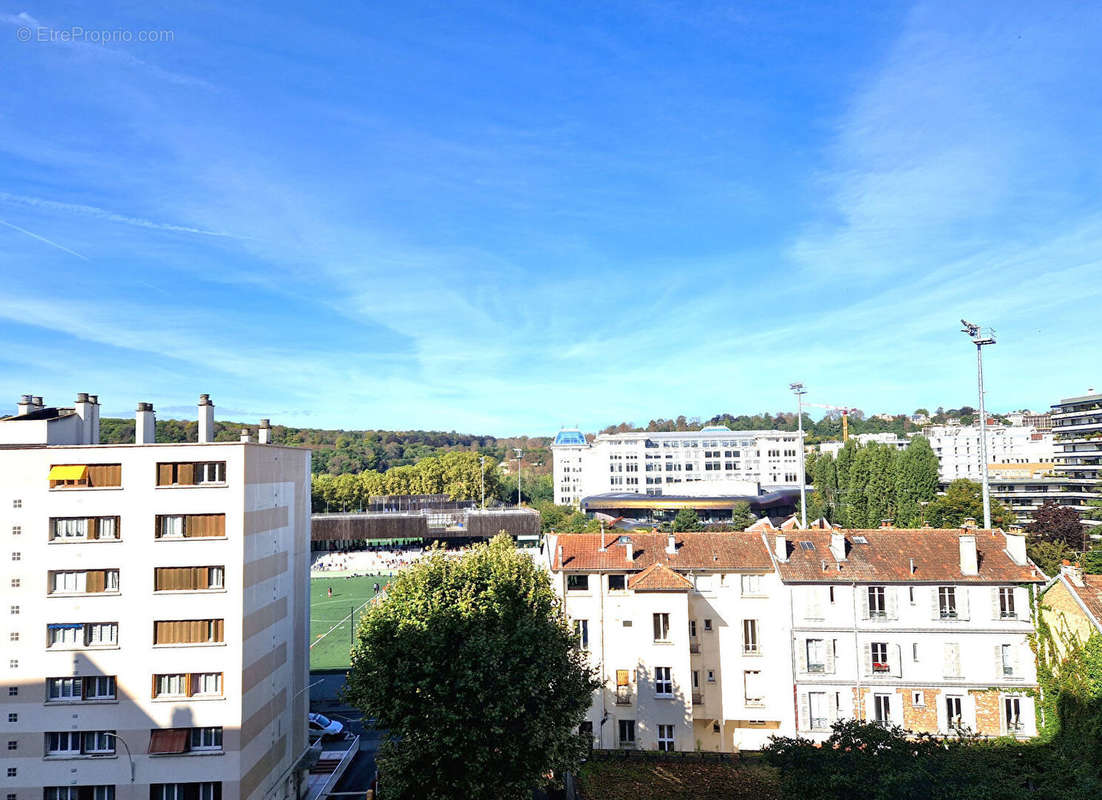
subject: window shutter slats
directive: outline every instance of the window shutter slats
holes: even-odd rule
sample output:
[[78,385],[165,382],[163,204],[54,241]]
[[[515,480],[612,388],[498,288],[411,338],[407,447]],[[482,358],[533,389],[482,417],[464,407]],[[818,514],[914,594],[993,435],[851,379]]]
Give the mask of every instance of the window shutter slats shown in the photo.
[[177,465],[178,475],[178,483],[181,485],[194,485],[195,481],[195,465],[192,463],[181,463]]
[[172,481],[172,469],[173,465],[170,463],[159,463],[157,466],[157,485],[162,486],[171,485]]
[[104,570],[90,570],[86,572],[86,591],[90,593],[97,593],[105,591],[106,583]]
[[93,517],[87,519],[87,533],[86,535],[89,540],[93,540],[98,539],[98,533],[99,527],[97,518]]

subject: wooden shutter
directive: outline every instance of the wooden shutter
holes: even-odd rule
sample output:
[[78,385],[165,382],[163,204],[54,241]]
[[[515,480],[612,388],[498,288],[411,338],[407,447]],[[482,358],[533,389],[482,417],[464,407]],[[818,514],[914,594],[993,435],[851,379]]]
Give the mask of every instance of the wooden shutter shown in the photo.
[[893,620],[898,619],[898,587],[890,586],[886,586],[884,590],[886,602],[886,615],[888,619]]
[[224,619],[214,620],[214,636],[213,641],[220,642],[224,641]]
[[195,464],[191,463],[181,463],[177,465],[177,476],[179,485],[195,485]]
[[201,515],[186,515],[184,522],[184,536],[187,538],[205,537],[207,535],[205,531],[205,518]]
[[969,587],[965,586],[959,586],[955,588],[955,592],[957,611],[957,618],[961,620],[968,620],[970,612],[969,603]]
[[797,649],[797,671],[801,673],[807,673],[808,669],[808,660],[807,656],[808,642],[807,638],[798,640],[799,646]]
[[998,644],[994,646],[995,673],[997,681],[1000,681],[1004,678],[1002,656],[1002,645]]
[[168,575],[166,568],[155,568],[154,585],[154,591],[163,591],[167,589],[166,582]]
[[810,729],[810,707],[808,694],[805,692],[799,694],[799,714],[800,718],[798,722],[798,727],[805,730]]
[[825,647],[825,672],[828,674],[832,674],[836,671],[835,658],[835,652],[837,645],[837,639],[826,640]]
[[889,645],[889,657],[891,664],[891,674],[895,677],[901,677],[902,664],[901,647],[898,643],[894,645]]
[[168,643],[168,623],[163,621],[154,621],[154,644],[161,644]]
[[213,515],[213,533],[210,535],[223,537],[226,535],[225,516],[223,513],[218,515]]
[[864,621],[870,619],[870,611],[869,604],[870,602],[869,587],[862,587],[863,595],[864,595],[860,603],[861,617]]
[[86,538],[90,540],[98,539],[98,519],[94,517],[86,519]]
[[1000,587],[994,587],[992,590],[992,620],[998,622],[1001,618]]
[[866,675],[872,675],[872,662],[871,643],[866,643],[863,647],[864,670]]
[[157,463],[157,485],[162,486],[171,485],[173,481],[173,463]]
[[153,673],[152,678],[152,685],[151,696],[155,699],[158,695],[157,686],[158,688],[158,675]]
[[86,572],[86,591],[90,593],[96,593],[105,591],[105,587],[106,583],[104,570],[90,570]]
[[940,587],[934,586],[936,587],[932,587],[931,612],[931,620],[940,620]]
[[839,699],[838,692],[828,692],[828,700],[829,718],[831,722],[838,720],[840,718]]

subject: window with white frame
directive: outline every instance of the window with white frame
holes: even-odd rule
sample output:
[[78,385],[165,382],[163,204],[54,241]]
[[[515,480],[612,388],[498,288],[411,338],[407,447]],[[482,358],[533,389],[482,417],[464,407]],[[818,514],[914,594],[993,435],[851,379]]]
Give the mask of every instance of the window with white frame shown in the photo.
[[204,673],[192,673],[191,678],[192,696],[222,696],[223,692],[223,674],[220,672],[208,672]]
[[77,701],[82,699],[82,678],[67,677],[47,678],[47,701]]
[[160,523],[159,538],[184,538],[185,518],[183,515],[163,515],[158,518]]
[[963,700],[962,696],[946,695],[946,724],[947,730],[955,730],[963,726]]
[[745,574],[741,576],[741,591],[742,595],[749,595],[751,596],[762,594],[761,575],[753,574]]
[[764,688],[760,670],[748,670],[744,672],[744,685],[745,701],[747,705],[756,705],[764,703]]
[[222,727],[203,727],[199,728],[191,728],[189,736],[189,749],[192,751],[213,751],[222,749],[222,735],[223,731]]
[[84,642],[84,624],[50,624],[47,630],[47,647],[54,648],[73,648],[82,646]]
[[46,732],[45,737],[45,755],[50,756],[97,755],[109,755],[115,752],[114,731],[63,731],[61,732]]
[[867,604],[868,614],[870,618],[883,618],[887,616],[886,593],[886,587],[882,586],[870,586],[867,590]]
[[825,640],[821,639],[806,639],[807,672],[812,673],[822,673],[826,671],[826,651]]
[[69,755],[79,755],[81,751],[81,733],[77,731],[65,731],[61,732],[46,732],[45,737],[45,752],[46,756]]
[[585,651],[589,651],[588,632],[588,619],[576,619],[574,623],[576,639],[580,650]]
[[808,699],[809,727],[813,730],[821,730],[826,729],[829,725],[828,720],[827,697],[825,692],[809,692]]
[[999,613],[1000,619],[1016,619],[1017,615],[1015,606],[1014,587],[1001,587],[998,589],[999,601]]
[[1021,698],[1016,696],[1006,696],[1003,701],[1004,705],[1004,718],[1007,731],[1011,733],[1019,731],[1024,727],[1021,716]]
[[655,690],[656,696],[669,697],[673,697],[673,685],[671,671],[671,667],[655,667]]
[[82,593],[86,591],[86,571],[79,571],[70,570],[68,571],[55,571],[51,573],[51,593]]
[[191,783],[176,783],[150,784],[149,800],[221,800],[222,794],[222,782],[193,782]]
[[888,644],[884,642],[874,642],[870,644],[871,666],[872,673],[886,673],[890,671],[890,666],[888,654]]
[[958,618],[955,588],[951,586],[938,587],[939,614],[942,619],[954,619]]
[[1013,646],[1009,644],[1002,644],[999,648],[1001,670],[1001,674],[1008,677],[1015,675],[1014,662],[1014,657]]
[[173,673],[171,674],[159,674],[155,676],[155,696],[159,698],[187,697],[187,673]]
[[892,721],[891,716],[890,695],[886,694],[874,694],[874,719],[878,724],[889,725]]
[[88,647],[102,647],[117,645],[117,623],[88,623],[85,627],[86,643]]
[[115,785],[96,785],[94,786],[78,786],[44,787],[44,800],[115,800]]
[[660,751],[670,752],[674,750],[674,726],[671,724],[659,724],[658,729],[657,744]]
[[115,752],[115,737],[112,732],[106,731],[90,731],[83,734],[83,743],[84,752],[90,754],[110,754]]
[[756,655],[760,653],[760,648],[758,636],[758,620],[754,619],[743,619],[743,653]]
[[212,483],[226,483],[226,462],[205,462],[205,463],[195,463],[195,484]]
[[635,743],[635,720],[622,719],[618,721],[618,742],[621,747],[634,747]]
[[82,679],[83,696],[85,700],[102,700],[115,699],[117,694],[116,678],[113,676],[89,676]]
[[53,521],[55,539],[82,539],[87,538],[88,526],[88,518],[60,518]]

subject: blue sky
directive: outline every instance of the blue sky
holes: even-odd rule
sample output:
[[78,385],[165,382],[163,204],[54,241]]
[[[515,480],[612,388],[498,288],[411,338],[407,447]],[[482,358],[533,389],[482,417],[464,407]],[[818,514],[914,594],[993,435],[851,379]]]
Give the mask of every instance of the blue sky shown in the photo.
[[[265,4],[68,4],[0,0],[0,269],[0,410],[26,392],[69,404],[77,391],[99,392],[106,413],[131,413],[136,401],[152,401],[162,416],[191,416],[198,393],[209,392],[222,417],[324,427],[453,429],[491,434],[549,434],[565,423],[589,428],[662,416],[773,411],[791,406],[788,383],[802,379],[816,402],[859,406],[870,413],[975,403],[974,356],[957,323],[963,316],[998,329],[985,364],[990,408],[1042,407],[1102,383],[1098,312],[1102,283],[1102,75],[1096,67],[1102,5],[1081,3],[694,3],[690,2]],[[74,29],[124,31],[106,44]],[[154,42],[137,42],[143,31],[169,31]]]

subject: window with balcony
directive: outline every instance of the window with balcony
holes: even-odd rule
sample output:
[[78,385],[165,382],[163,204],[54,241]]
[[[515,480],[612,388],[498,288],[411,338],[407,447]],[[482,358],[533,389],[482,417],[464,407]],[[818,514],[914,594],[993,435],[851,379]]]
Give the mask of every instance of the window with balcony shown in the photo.
[[121,464],[89,464],[87,465],[52,465],[48,477],[50,489],[77,489],[121,487]]
[[888,652],[888,644],[883,642],[874,642],[869,645],[871,658],[871,672],[874,674],[889,673],[891,668],[890,666]]
[[224,641],[224,619],[200,619],[198,620],[182,620],[154,621],[154,645],[195,644],[201,644],[220,643]]
[[118,628],[117,623],[56,623],[47,625],[47,647],[53,649],[75,649],[105,647],[115,647],[118,642]]
[[115,516],[98,517],[51,518],[49,530],[49,540],[53,542],[102,541],[117,541],[120,537],[120,530],[119,517]]
[[956,619],[958,616],[955,587],[950,587],[943,586],[938,588],[938,592],[939,614],[941,619]]
[[157,515],[156,519],[155,538],[160,539],[203,538],[225,538],[225,514],[196,514],[194,515]]
[[655,667],[655,692],[656,696],[665,697],[673,697],[673,692],[672,671],[671,667]]
[[655,613],[653,616],[653,638],[655,642],[665,642],[669,641],[669,613]]
[[224,566],[185,567],[162,567],[154,569],[154,591],[160,592],[177,591],[201,591],[218,590],[224,588]]
[[48,594],[118,593],[120,589],[119,584],[119,569],[108,569],[104,570],[82,570],[48,571]]

